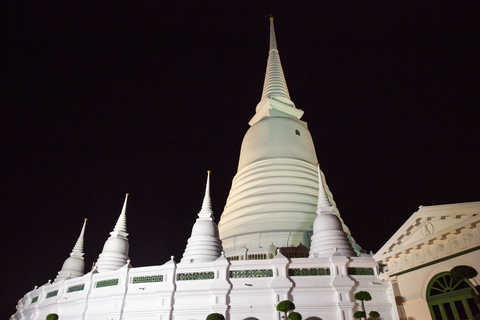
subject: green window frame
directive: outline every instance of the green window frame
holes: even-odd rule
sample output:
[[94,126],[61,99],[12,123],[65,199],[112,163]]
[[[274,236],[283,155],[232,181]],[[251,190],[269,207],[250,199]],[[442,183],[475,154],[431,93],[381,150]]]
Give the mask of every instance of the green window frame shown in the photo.
[[214,279],[214,272],[196,272],[194,273],[181,273],[177,274],[177,280],[180,281],[202,280],[207,280]]
[[348,267],[347,270],[348,275],[374,275],[374,269],[372,268]]
[[53,290],[55,291],[48,292],[46,296],[46,298],[50,298],[56,296],[57,296],[58,292],[58,290]]
[[132,284],[143,283],[150,283],[159,282],[163,282],[163,275],[154,275],[150,276],[143,276],[133,277],[132,280]]
[[455,281],[452,279],[449,272],[443,272],[434,276],[430,281],[428,285],[426,294],[428,306],[433,320],[452,320],[473,319],[473,316],[480,313],[480,304],[475,304],[471,288],[465,280]]
[[95,288],[101,288],[110,286],[114,286],[118,285],[119,281],[118,277],[117,279],[111,279],[107,280],[99,281],[96,283]]
[[68,287],[67,292],[68,293],[80,291],[84,290],[85,284],[78,284],[80,285],[76,285]]
[[289,276],[330,276],[331,274],[330,268],[305,268],[301,269],[289,269]]
[[234,270],[229,272],[230,278],[256,278],[273,277],[273,270],[271,269],[263,269],[259,270]]

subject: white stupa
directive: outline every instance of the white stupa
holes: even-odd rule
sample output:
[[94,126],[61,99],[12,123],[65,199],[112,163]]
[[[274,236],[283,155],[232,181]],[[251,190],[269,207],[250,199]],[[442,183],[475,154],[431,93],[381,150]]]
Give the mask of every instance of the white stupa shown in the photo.
[[127,192],[121,213],[113,230],[104,245],[102,253],[99,256],[96,266],[98,272],[116,270],[128,263],[128,259],[129,245],[127,237],[128,236],[126,224],[126,208],[128,196]]
[[311,240],[310,253],[309,258],[324,257],[329,257],[336,253],[344,256],[351,257],[356,255],[351,243],[347,237],[347,235],[343,230],[342,224],[339,218],[335,213],[326,193],[324,186],[324,180],[321,174],[320,165],[318,165],[319,188],[318,201],[317,216],[314,222],[313,233]]
[[69,257],[65,261],[62,267],[54,281],[56,282],[67,279],[72,278],[83,276],[85,264],[83,256],[84,254],[84,236],[86,223],[87,219],[85,219],[78,239]]
[[[237,173],[232,182],[230,193],[219,223],[220,235],[227,257],[236,257],[244,251],[262,253],[271,243],[277,247],[295,247],[300,245],[309,247],[313,223],[316,217],[318,186],[317,167],[317,158],[312,138],[305,122],[300,119],[304,112],[296,108],[290,97],[277,48],[273,21],[271,17],[270,22],[270,47],[264,84],[261,100],[256,107],[256,113],[249,123],[250,127],[243,140]],[[335,213],[339,214],[327,185],[324,183],[325,191]],[[343,223],[343,229],[349,234],[348,229]]]
[[214,261],[221,255],[222,249],[222,244],[218,234],[218,227],[214,220],[214,216],[211,205],[210,192],[210,171],[207,171],[207,177],[206,188],[202,206],[197,219],[192,229],[191,237],[188,240],[187,246],[180,262],[199,262]]

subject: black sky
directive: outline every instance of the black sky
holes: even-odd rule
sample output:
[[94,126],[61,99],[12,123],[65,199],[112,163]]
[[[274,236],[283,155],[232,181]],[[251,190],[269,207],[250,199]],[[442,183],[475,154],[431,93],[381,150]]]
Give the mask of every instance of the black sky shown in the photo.
[[2,110],[1,243],[3,263],[2,318],[6,320],[23,294],[55,277],[74,245],[85,217],[89,218],[85,241],[86,270],[95,261],[116,221],[126,193],[130,193],[127,214],[131,259],[134,266],[164,264],[173,254],[179,260],[202,202],[207,169],[212,170],[211,187],[213,206],[218,221],[236,171],[241,142],[260,99],[268,51],[268,15],[274,14],[277,42],[290,94],[297,107],[303,109],[316,147],[317,156],[341,214],[356,240],[368,251],[377,251],[419,206],[480,200],[479,103],[479,2],[432,3],[338,2],[333,1],[247,5],[241,2],[166,4],[128,4],[92,5],[83,3],[61,2],[54,5],[12,4],[2,12]]

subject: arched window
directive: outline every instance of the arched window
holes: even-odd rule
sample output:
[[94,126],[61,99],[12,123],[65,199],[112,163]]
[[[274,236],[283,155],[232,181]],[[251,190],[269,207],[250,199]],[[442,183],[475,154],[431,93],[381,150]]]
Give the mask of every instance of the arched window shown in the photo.
[[438,274],[432,278],[427,287],[427,301],[430,311],[433,320],[455,320],[472,319],[475,315],[480,313],[480,305],[476,304],[471,293],[472,289],[465,280],[458,281],[454,281],[451,277],[449,272],[444,272]]

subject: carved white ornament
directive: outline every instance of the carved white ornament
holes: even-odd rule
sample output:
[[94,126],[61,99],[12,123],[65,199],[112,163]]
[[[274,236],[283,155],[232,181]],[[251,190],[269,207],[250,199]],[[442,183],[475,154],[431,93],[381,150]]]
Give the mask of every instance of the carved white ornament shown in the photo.
[[421,227],[421,231],[424,236],[427,236],[433,233],[434,232],[434,228],[433,225],[429,222],[425,222]]

